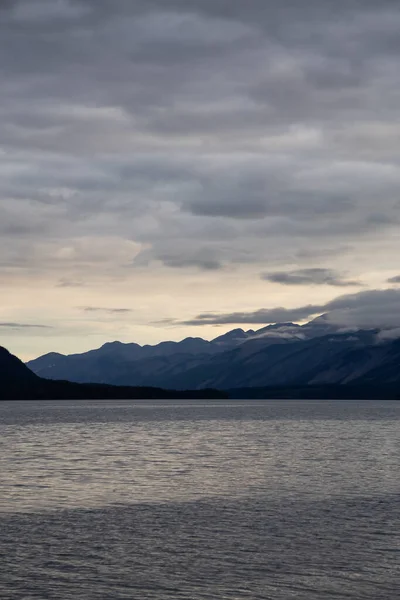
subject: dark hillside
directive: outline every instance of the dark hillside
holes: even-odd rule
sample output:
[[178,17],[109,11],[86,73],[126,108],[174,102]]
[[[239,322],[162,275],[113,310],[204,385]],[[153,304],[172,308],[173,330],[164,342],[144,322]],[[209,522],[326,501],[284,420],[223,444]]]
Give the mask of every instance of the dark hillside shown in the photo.
[[16,357],[11,354],[4,348],[0,347],[0,400],[27,400],[42,399],[46,400],[71,399],[202,399],[206,398],[215,399],[227,397],[224,393],[216,390],[186,391],[177,391],[151,387],[125,387],[96,384],[81,384],[64,381],[48,380],[40,378],[31,371]]

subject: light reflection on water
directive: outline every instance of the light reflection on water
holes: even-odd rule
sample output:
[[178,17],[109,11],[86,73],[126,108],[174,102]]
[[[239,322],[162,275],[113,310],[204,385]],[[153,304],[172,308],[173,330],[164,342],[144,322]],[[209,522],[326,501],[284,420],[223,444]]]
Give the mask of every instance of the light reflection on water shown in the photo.
[[390,402],[157,402],[135,403],[124,402],[0,403],[0,528],[0,553],[4,561],[0,571],[1,598],[158,598],[316,598],[396,598],[394,579],[398,576],[399,529],[400,403]]
[[[184,501],[220,496],[237,497],[258,494],[274,498],[298,497],[329,498],[336,496],[379,495],[383,488],[388,494],[398,491],[399,446],[398,441],[398,420],[389,418],[376,420],[368,411],[368,405],[351,405],[353,418],[342,420],[337,418],[343,404],[328,406],[327,414],[319,416],[314,403],[307,403],[298,408],[293,403],[281,405],[271,403],[203,404],[177,405],[172,403],[140,405],[121,403],[118,408],[108,403],[93,405],[65,403],[60,407],[37,403],[33,408],[23,404],[9,408],[8,421],[1,426],[0,466],[2,492],[0,510],[10,512],[56,508],[93,507],[118,503]],[[390,402],[386,410],[392,411],[398,406]],[[34,416],[29,423],[25,411]],[[22,412],[22,424],[17,423]]]

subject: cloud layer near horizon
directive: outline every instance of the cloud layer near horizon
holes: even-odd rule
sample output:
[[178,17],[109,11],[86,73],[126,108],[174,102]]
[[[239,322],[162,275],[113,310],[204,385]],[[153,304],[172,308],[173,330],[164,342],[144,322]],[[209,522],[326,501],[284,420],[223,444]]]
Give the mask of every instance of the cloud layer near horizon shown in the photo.
[[282,271],[277,271],[270,273],[266,273],[262,275],[262,279],[275,283],[279,283],[285,285],[329,285],[337,287],[356,287],[364,285],[360,281],[349,280],[344,276],[331,269],[321,268],[309,268],[307,269],[298,269],[290,272]]
[[238,324],[259,324],[308,320],[320,314],[326,314],[326,321],[351,328],[374,328],[391,329],[398,328],[400,313],[400,289],[387,289],[383,290],[373,290],[340,296],[324,304],[299,306],[289,309],[281,307],[260,309],[253,312],[242,312],[223,314],[217,314],[207,313],[199,315],[183,324],[195,326]]
[[[393,0],[354,0],[290,2],[222,0],[17,0],[0,3],[0,282],[3,300],[0,317],[4,323],[50,324],[47,341],[29,337],[5,338],[19,352],[79,346],[91,335],[153,341],[168,334],[148,325],[156,320],[171,319],[191,323],[193,314],[214,310],[224,314],[252,312],[257,305],[283,306],[302,319],[302,306],[328,304],[340,285],[356,289],[360,282],[371,288],[398,283],[399,227],[399,50],[400,6]],[[96,311],[78,311],[79,306],[105,307]],[[191,332],[189,323],[176,336]]]

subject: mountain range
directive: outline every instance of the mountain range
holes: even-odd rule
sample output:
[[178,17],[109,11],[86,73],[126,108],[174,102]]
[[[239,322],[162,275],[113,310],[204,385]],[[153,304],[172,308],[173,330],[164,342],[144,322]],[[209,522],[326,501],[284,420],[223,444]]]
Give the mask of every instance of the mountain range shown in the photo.
[[85,353],[69,355],[50,353],[31,361],[26,364],[35,374],[48,379],[63,379],[80,383],[96,383],[131,386],[153,386],[176,390],[213,388],[223,390],[272,387],[344,385],[372,386],[400,384],[400,338],[393,339],[391,332],[383,332],[377,329],[359,330],[346,330],[330,322],[328,317],[324,315],[304,325],[281,323],[266,326],[256,331],[252,330],[235,329],[210,341],[199,338],[187,338],[180,342],[163,342],[154,346],[115,342],[108,343],[99,348]]
[[153,387],[138,387],[114,386],[103,384],[74,383],[69,381],[49,380],[41,378],[35,374],[21,361],[0,345],[0,400],[33,400],[84,399],[205,399],[218,399],[225,398],[227,394],[214,390],[188,391],[164,390]]

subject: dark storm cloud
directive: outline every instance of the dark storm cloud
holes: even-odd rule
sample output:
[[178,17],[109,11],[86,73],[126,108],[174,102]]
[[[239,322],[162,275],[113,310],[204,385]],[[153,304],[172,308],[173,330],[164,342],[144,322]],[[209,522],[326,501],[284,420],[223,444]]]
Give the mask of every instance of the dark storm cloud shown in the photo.
[[400,321],[400,290],[388,289],[384,290],[373,290],[340,296],[329,302],[319,305],[308,305],[287,309],[281,307],[260,309],[253,312],[242,312],[223,314],[216,314],[208,313],[197,315],[195,318],[180,324],[195,326],[235,324],[265,324],[290,321],[299,321],[307,319],[318,314],[326,313],[330,321],[344,327],[366,328],[383,327],[395,327]]
[[[106,252],[106,238],[119,238],[121,243],[135,241],[143,246],[141,260],[117,259],[115,270],[155,261],[173,269],[215,270],[230,265],[290,263],[294,255],[306,264],[324,256],[326,245],[334,251],[350,244],[356,256],[358,240],[394,229],[400,220],[398,154],[400,77],[398,69],[400,10],[397,2],[364,0],[317,1],[217,0],[18,0],[0,3],[0,248],[3,266],[55,272],[71,255],[75,270],[102,264],[90,251],[94,237]],[[80,273],[68,273],[64,281],[81,281]],[[333,277],[330,285],[345,285]]]
[[347,279],[339,273],[332,269],[316,268],[310,268],[308,269],[300,269],[288,272],[282,271],[278,271],[270,273],[266,273],[262,275],[262,279],[275,283],[279,283],[285,285],[328,285],[340,287],[357,286],[363,285],[361,282]]

